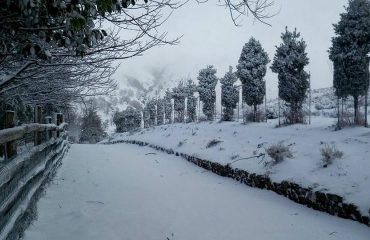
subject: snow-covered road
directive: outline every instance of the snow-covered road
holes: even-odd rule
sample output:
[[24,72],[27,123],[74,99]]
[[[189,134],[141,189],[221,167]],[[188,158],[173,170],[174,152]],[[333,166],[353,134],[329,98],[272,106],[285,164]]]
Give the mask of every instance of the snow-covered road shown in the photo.
[[370,239],[370,228],[355,222],[334,217],[327,214],[315,211],[294,203],[274,193],[245,186],[230,179],[220,177],[195,166],[178,157],[157,152],[149,148],[122,144],[114,145],[73,145],[64,160],[52,185],[48,187],[46,194],[38,203],[38,219],[25,233],[25,240],[148,240],[234,240],[238,239],[267,240],[318,240],[322,239],[365,240]]

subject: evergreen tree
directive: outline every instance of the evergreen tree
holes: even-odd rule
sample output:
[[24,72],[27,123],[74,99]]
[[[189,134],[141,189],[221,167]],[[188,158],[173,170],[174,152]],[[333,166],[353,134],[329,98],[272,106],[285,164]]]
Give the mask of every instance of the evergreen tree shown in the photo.
[[254,112],[254,121],[256,121],[257,106],[263,103],[265,94],[265,81],[262,79],[265,77],[267,69],[267,65],[270,61],[268,55],[264,50],[260,42],[252,37],[249,41],[243,48],[238,64],[237,69],[237,75],[241,81],[243,85],[243,99],[249,106],[253,106]]
[[175,121],[176,122],[184,122],[185,105],[185,101],[186,95],[184,83],[183,81],[180,81],[177,87],[173,88],[172,91],[172,96],[174,100]]
[[197,78],[199,82],[198,90],[200,98],[200,99],[203,103],[203,112],[206,116],[208,121],[209,120],[213,120],[215,107],[216,94],[215,89],[218,80],[215,74],[216,74],[216,68],[215,70],[213,66],[207,66],[207,68],[200,70],[199,74]]
[[168,88],[165,93],[164,100],[164,105],[165,117],[166,123],[171,123],[172,109],[172,101],[171,103],[172,97],[172,93]]
[[158,99],[157,102],[157,125],[162,125],[164,124],[164,120],[163,115],[164,117],[164,99]]
[[225,121],[231,121],[233,120],[234,110],[235,109],[239,99],[239,93],[238,89],[234,85],[237,80],[236,74],[232,72],[232,67],[230,67],[230,71],[226,73],[224,77],[220,79],[221,85],[222,83],[221,94],[221,103],[224,108],[223,111],[222,120]]
[[137,110],[132,107],[127,107],[127,109],[121,112],[116,112],[113,117],[113,122],[116,126],[116,132],[126,132],[131,131],[137,129],[139,129],[141,125],[141,111]]
[[271,68],[273,72],[278,74],[279,86],[279,97],[286,102],[286,104],[290,109],[290,113],[287,117],[287,120],[291,123],[298,123],[303,121],[302,105],[309,87],[309,81],[308,83],[309,74],[304,69],[309,62],[306,51],[306,44],[304,40],[300,38],[300,33],[295,30],[291,33],[286,27],[286,31],[281,36],[283,42],[280,46],[276,46],[277,50]]
[[150,99],[145,106],[144,110],[144,114],[146,118],[143,118],[147,120],[147,126],[150,127],[155,125],[156,113],[156,100],[154,99]]
[[82,119],[81,131],[80,142],[84,143],[88,142],[89,143],[96,143],[102,140],[106,135],[106,134],[103,129],[101,119],[94,108],[89,108],[86,113]]
[[187,98],[187,120],[188,122],[192,122],[196,121],[196,112],[197,100],[194,96],[194,92],[196,91],[196,85],[193,81],[192,79],[188,79],[185,86],[185,94]]
[[334,64],[334,73],[333,84],[338,98],[343,98],[349,95],[353,97],[354,101],[355,117],[355,124],[359,123],[358,113],[359,97],[367,93],[369,86],[369,59],[367,55],[370,53],[370,0],[350,0],[346,12],[342,14],[339,23],[334,25],[334,29],[337,36],[332,39],[333,44],[329,51],[330,57]]

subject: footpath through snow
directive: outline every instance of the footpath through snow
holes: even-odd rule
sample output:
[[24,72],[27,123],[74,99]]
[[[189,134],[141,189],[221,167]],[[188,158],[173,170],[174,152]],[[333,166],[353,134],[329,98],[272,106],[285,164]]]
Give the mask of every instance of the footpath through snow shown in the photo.
[[[220,163],[224,165],[229,164],[234,168],[244,169],[251,173],[267,175],[275,182],[289,181],[294,182],[306,188],[310,188],[316,191],[332,193],[343,197],[345,203],[352,203],[359,207],[360,212],[365,216],[370,216],[370,130],[362,127],[345,129],[340,131],[333,131],[332,125],[337,121],[332,118],[314,117],[311,125],[295,125],[286,127],[276,128],[276,120],[265,123],[252,123],[245,125],[233,122],[213,123],[206,122],[200,123],[179,124],[167,125],[141,130],[135,133],[116,134],[104,142],[123,140],[138,140],[197,157]],[[237,161],[241,158],[246,158],[264,153],[266,148],[281,141],[286,145],[290,145],[293,153],[293,158],[285,160],[281,163],[273,166],[264,164],[270,160],[268,156],[264,160],[255,158]],[[320,150],[325,144],[334,145],[345,154],[343,158],[337,160],[327,168],[323,168]],[[208,143],[213,140],[217,140],[221,142],[213,147],[207,148]]]
[[25,240],[99,240],[103,239],[112,240],[227,240],[249,239],[268,240],[325,240],[329,239],[346,240],[369,240],[370,228],[355,222],[338,218],[301,206],[271,192],[247,187],[230,179],[219,177],[177,157],[159,152],[147,147],[139,147],[134,145],[116,144],[114,145],[73,145],[64,160],[52,185],[47,188],[46,195],[38,202],[38,219],[25,233]]

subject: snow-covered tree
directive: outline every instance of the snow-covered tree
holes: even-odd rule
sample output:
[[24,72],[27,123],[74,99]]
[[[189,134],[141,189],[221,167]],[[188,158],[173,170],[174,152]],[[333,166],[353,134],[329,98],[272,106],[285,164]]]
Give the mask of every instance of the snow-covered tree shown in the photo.
[[223,109],[222,120],[225,121],[231,121],[233,120],[234,110],[235,109],[239,99],[239,92],[236,86],[234,86],[235,82],[237,81],[237,77],[235,73],[232,72],[232,67],[230,67],[230,71],[226,73],[224,77],[220,79],[221,85],[222,83],[221,94],[221,103],[224,108]]
[[369,86],[369,59],[368,55],[370,52],[370,0],[350,0],[346,12],[342,14],[339,23],[334,25],[334,28],[336,35],[332,40],[333,44],[329,51],[330,57],[334,64],[334,73],[333,84],[336,91],[336,95],[340,98],[347,97],[348,95],[352,96],[354,100],[355,117],[355,124],[359,123],[358,113],[359,97],[367,93]]
[[113,117],[113,122],[116,126],[116,132],[126,132],[141,128],[141,113],[140,111],[129,106],[124,111],[120,112],[116,112]]
[[147,117],[143,119],[145,119],[149,122],[147,122],[148,127],[154,126],[155,125],[156,113],[156,100],[154,99],[150,99],[146,104],[144,110],[144,115]]
[[165,111],[164,106],[165,108],[164,103],[164,99],[158,99],[157,102],[157,125],[163,125],[164,123],[164,109]]
[[183,81],[180,81],[177,87],[174,87],[172,90],[172,96],[174,100],[174,106],[175,118],[175,122],[184,122],[185,104],[185,96],[186,98],[185,87]]
[[196,121],[196,112],[197,100],[194,96],[195,91],[196,93],[197,87],[195,83],[194,83],[192,79],[188,79],[185,84],[185,94],[187,98],[187,120],[188,122],[192,122]]
[[198,88],[199,95],[200,99],[203,103],[203,112],[206,116],[208,120],[213,120],[215,107],[216,95],[215,89],[218,80],[216,76],[216,69],[212,66],[207,66],[207,68],[200,70],[199,74],[197,78],[199,83]]
[[253,106],[254,112],[254,121],[256,121],[257,106],[263,103],[265,94],[265,83],[264,78],[266,74],[267,69],[267,65],[270,61],[268,55],[264,50],[261,45],[259,41],[252,37],[245,45],[242,50],[237,67],[237,75],[241,81],[243,85],[243,99],[249,106]]
[[309,87],[309,81],[308,83],[309,74],[304,69],[309,62],[306,51],[306,42],[300,37],[300,33],[296,29],[291,33],[286,26],[285,32],[281,36],[283,42],[277,48],[271,68],[273,72],[278,74],[279,85],[279,97],[286,102],[287,106],[290,108],[290,112],[287,116],[287,120],[291,123],[296,123],[303,122],[303,118],[302,105]]
[[172,109],[172,101],[171,103],[172,97],[172,93],[168,88],[165,93],[164,100],[164,105],[165,117],[166,123],[171,123]]
[[88,142],[89,143],[96,143],[102,140],[106,135],[104,131],[102,126],[102,122],[100,117],[97,113],[95,109],[91,108],[89,109],[88,109],[86,114],[83,116],[82,121],[81,129],[80,142],[84,143]]

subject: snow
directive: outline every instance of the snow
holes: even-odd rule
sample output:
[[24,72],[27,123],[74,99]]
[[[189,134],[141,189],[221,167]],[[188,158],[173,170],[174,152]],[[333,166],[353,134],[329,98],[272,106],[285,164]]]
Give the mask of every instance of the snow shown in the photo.
[[52,185],[47,188],[46,195],[38,202],[38,219],[25,233],[25,240],[105,239],[114,240],[128,239],[198,240],[231,240],[246,239],[273,240],[308,239],[367,240],[370,235],[370,228],[352,221],[342,219],[301,206],[271,192],[247,187],[230,179],[220,177],[172,155],[168,155],[149,148],[123,144],[113,145],[73,145],[64,160]]
[[[206,122],[198,123],[166,125],[142,130],[133,134],[127,133],[114,135],[107,141],[122,140],[138,140],[168,148],[180,152],[223,164],[231,163],[232,167],[246,170],[251,173],[266,174],[275,182],[286,180],[292,181],[306,187],[343,196],[345,202],[352,203],[358,206],[363,215],[369,215],[370,203],[370,163],[369,158],[370,130],[362,127],[350,128],[335,132],[330,126],[336,123],[334,118],[314,117],[311,125],[295,125],[286,127],[276,128],[276,119],[265,123],[253,123],[245,125],[236,122],[212,123]],[[232,162],[240,158],[245,158],[264,153],[266,148],[281,141],[287,145],[292,143],[293,159],[287,159],[278,165],[270,166],[264,164],[271,160],[267,157],[262,161],[257,158]],[[333,144],[344,153],[343,159],[338,159],[327,168],[323,168],[320,151],[325,143]],[[222,141],[219,145],[212,148],[206,148],[207,143],[214,139]]]

